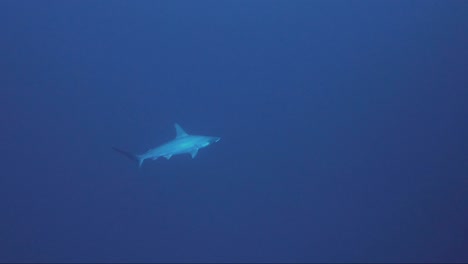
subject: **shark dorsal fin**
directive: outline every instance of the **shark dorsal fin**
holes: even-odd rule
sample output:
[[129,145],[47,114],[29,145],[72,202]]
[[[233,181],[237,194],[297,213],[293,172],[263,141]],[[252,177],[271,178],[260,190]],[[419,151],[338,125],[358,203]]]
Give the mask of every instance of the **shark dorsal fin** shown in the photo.
[[188,135],[181,127],[179,124],[175,123],[175,126],[174,124],[176,131],[176,138],[183,137]]

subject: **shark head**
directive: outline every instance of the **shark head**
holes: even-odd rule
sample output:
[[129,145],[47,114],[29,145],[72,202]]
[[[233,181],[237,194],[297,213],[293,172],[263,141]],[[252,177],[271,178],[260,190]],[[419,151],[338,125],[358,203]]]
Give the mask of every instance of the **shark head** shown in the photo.
[[218,137],[210,137],[209,140],[210,144],[212,144],[217,142],[222,138]]
[[199,144],[200,148],[202,148],[217,142],[222,138],[219,137],[203,136],[199,136],[200,140],[198,141],[200,142]]

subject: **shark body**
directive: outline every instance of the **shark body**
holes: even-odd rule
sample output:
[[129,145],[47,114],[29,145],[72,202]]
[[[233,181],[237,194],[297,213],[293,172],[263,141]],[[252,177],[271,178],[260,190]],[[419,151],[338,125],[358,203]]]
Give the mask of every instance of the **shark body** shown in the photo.
[[114,150],[137,162],[140,168],[145,160],[150,159],[155,160],[161,157],[165,157],[166,159],[170,159],[173,155],[184,154],[190,154],[193,159],[197,154],[199,149],[206,147],[211,144],[219,141],[220,137],[207,136],[195,135],[191,135],[187,133],[183,130],[181,126],[175,123],[176,135],[175,139],[167,142],[140,155],[136,155],[126,151],[113,147]]

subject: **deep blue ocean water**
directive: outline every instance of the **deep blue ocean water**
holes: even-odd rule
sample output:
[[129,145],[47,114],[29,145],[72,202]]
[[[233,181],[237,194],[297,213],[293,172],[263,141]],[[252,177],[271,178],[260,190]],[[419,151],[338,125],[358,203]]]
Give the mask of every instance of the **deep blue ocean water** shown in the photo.
[[[433,0],[407,1],[308,1],[224,1],[24,1],[0,0],[0,262],[18,262],[350,262],[468,262],[468,1]],[[195,159],[185,155],[145,162],[142,168],[110,149],[113,145],[138,154],[175,137],[174,122],[193,134],[220,136],[222,141],[201,150]]]

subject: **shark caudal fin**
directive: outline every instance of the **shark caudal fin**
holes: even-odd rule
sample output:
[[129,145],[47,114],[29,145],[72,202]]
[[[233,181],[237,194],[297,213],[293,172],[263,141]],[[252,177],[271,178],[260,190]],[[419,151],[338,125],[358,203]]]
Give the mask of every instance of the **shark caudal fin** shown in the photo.
[[141,167],[143,163],[144,159],[145,158],[141,158],[143,157],[131,153],[117,148],[116,147],[112,147],[112,149],[119,153],[120,153],[125,156],[131,160],[132,160],[138,163],[139,167]]

